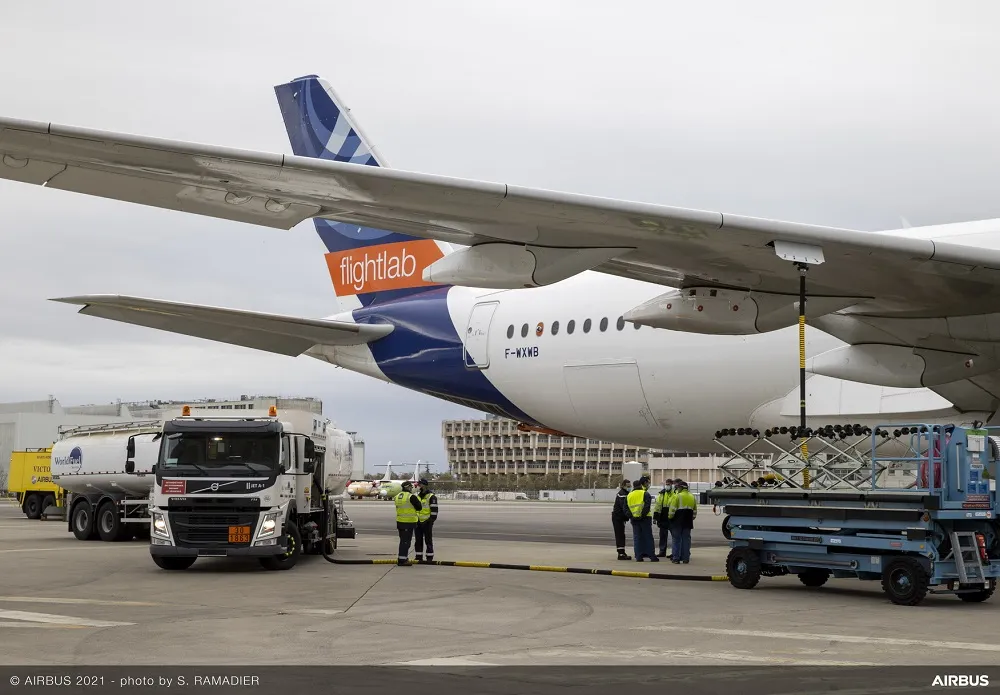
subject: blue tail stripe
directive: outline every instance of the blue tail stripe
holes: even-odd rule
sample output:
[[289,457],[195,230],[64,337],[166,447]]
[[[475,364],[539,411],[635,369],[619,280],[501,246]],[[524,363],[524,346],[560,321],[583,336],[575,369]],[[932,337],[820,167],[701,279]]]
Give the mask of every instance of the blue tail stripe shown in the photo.
[[[308,75],[275,87],[275,92],[292,149],[295,155],[373,166],[381,166],[370,146],[353,127],[348,114],[340,109],[317,76]],[[328,252],[336,253],[369,246],[416,240],[416,237],[394,232],[318,218],[314,218],[314,226]],[[364,293],[356,296],[363,306],[391,298],[396,298],[426,291],[426,286],[378,293]]]

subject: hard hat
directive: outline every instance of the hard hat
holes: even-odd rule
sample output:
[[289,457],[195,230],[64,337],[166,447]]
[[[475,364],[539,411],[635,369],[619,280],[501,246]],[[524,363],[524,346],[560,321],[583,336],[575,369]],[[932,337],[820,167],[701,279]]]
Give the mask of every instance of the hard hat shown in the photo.
[[420,478],[418,482],[419,486],[425,487],[429,486],[428,480],[425,478]]

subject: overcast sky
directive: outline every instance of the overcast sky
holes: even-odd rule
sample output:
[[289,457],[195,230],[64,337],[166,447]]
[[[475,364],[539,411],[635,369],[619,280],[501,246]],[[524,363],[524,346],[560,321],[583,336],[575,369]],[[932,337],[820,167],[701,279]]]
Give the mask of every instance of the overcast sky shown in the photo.
[[[898,227],[903,215],[913,226],[1000,217],[1000,92],[996,89],[999,4],[992,2],[601,2],[533,0],[427,2],[148,2],[5,0],[0,25],[0,115],[284,153],[290,152],[272,86],[310,72],[330,79],[392,167],[719,211],[873,230]],[[83,316],[47,298],[93,293],[119,293],[310,316],[330,315],[335,309],[333,292],[311,221],[285,232],[0,181],[0,401],[56,397],[66,404],[161,398],[225,397],[247,393],[318,396],[335,422],[366,436],[369,466],[389,460],[445,462],[439,421],[473,412],[305,358],[286,358]]]

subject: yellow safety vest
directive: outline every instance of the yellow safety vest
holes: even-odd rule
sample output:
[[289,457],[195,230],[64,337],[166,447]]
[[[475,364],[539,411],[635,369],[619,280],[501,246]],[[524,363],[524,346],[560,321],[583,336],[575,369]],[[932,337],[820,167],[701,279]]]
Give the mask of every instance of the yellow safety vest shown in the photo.
[[418,513],[418,518],[420,522],[424,522],[430,519],[431,515],[431,511],[430,500],[434,493],[430,492],[425,495],[422,494],[417,496],[422,506],[420,511]]
[[626,502],[633,518],[637,519],[642,518],[642,511],[644,506],[646,490],[640,488],[630,492],[626,498]]
[[675,493],[673,490],[663,490],[658,493],[654,508],[654,512],[659,512],[661,513],[668,510],[673,497]]
[[396,511],[396,519],[397,523],[414,524],[418,522],[418,512],[413,506],[410,501],[411,492],[402,491],[395,496],[394,500]]
[[681,490],[675,494],[670,504],[670,508],[669,517],[672,518],[679,509],[691,509],[696,517],[698,506],[698,502],[694,495],[687,490]]

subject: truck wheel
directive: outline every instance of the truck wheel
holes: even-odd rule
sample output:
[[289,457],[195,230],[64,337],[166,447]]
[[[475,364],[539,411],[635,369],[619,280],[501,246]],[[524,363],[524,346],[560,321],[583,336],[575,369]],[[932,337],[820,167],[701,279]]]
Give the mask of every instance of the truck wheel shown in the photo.
[[71,514],[71,527],[76,538],[81,541],[90,540],[95,537],[96,532],[93,509],[91,504],[85,499],[78,501],[73,507]]
[[272,570],[284,570],[291,569],[297,562],[302,552],[302,544],[300,535],[297,526],[291,523],[286,526],[286,532],[288,548],[287,552],[281,555],[260,558],[260,563],[265,569]]
[[40,518],[43,507],[41,505],[41,497],[37,494],[29,494],[25,499],[23,505],[23,511],[27,517],[27,518],[35,520]]
[[154,563],[162,569],[179,571],[188,569],[193,565],[197,558],[193,557],[180,557],[158,556],[152,556]]
[[731,540],[731,534],[732,530],[730,525],[730,521],[731,515],[727,515],[723,520],[722,525],[722,534],[727,540]]
[[972,592],[956,594],[960,600],[967,602],[982,602],[990,598],[996,590],[997,582],[996,578],[989,578],[985,588]]
[[760,559],[757,553],[751,549],[741,547],[732,549],[727,558],[726,564],[729,581],[735,587],[741,589],[752,589],[757,585],[761,577],[761,566]]
[[920,603],[927,594],[929,582],[929,576],[922,566],[916,559],[909,557],[899,557],[888,563],[884,569],[881,582],[883,590],[891,601],[898,605],[914,606]]
[[96,517],[97,530],[102,541],[107,542],[115,542],[121,540],[124,534],[123,524],[116,504],[110,500],[102,503],[98,510]]
[[44,497],[41,508],[40,514],[44,514],[47,509],[56,505],[55,495],[49,494]]
[[831,574],[829,570],[817,568],[810,568],[805,571],[797,575],[802,584],[808,587],[819,587],[825,584],[829,579]]

